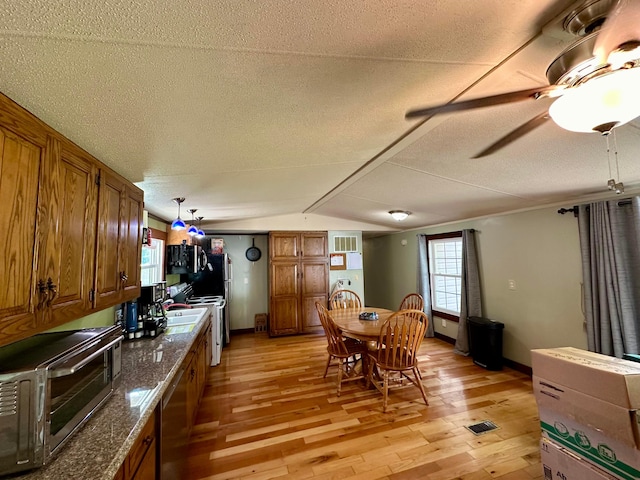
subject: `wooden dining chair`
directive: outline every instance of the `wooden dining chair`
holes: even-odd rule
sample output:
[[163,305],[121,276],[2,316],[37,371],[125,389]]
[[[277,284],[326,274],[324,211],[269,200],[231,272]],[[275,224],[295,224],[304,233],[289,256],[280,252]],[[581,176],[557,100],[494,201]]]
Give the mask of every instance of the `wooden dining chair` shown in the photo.
[[357,293],[350,290],[342,289],[340,290],[336,290],[330,297],[329,301],[330,309],[332,310],[344,308],[362,308],[362,303]]
[[[390,373],[396,372],[399,376],[398,381],[408,380],[418,388],[427,406],[428,402],[424,387],[421,382],[417,366],[417,357],[428,323],[428,316],[421,310],[400,310],[392,314],[382,325],[379,334],[377,351],[369,353],[370,364],[367,380],[367,386],[372,383],[383,395],[383,412],[386,412],[388,401]],[[406,373],[411,371],[413,378]]]
[[424,311],[424,302],[423,298],[420,294],[416,293],[410,293],[405,296],[401,302],[399,310],[406,310],[410,309]]
[[[325,306],[318,302],[315,303],[328,343],[327,350],[328,354],[328,358],[323,378],[326,378],[330,366],[333,359],[337,359],[338,372],[337,377],[337,396],[340,396],[342,382],[357,380],[361,379],[365,381],[368,368],[367,347],[366,343],[347,337],[343,337],[342,333],[331,317],[330,313]],[[359,371],[356,367],[360,359],[363,368]]]

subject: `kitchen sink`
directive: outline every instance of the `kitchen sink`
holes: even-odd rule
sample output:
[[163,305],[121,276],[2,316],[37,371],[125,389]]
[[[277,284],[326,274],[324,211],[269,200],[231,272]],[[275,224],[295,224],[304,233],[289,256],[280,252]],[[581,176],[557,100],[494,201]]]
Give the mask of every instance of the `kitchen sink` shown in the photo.
[[167,316],[167,327],[181,325],[196,324],[200,319],[202,315],[184,315],[182,316],[170,316],[172,317]]
[[197,323],[204,315],[208,310],[205,308],[194,308],[192,309],[172,310],[166,311],[167,323],[167,327],[182,325],[191,325]]

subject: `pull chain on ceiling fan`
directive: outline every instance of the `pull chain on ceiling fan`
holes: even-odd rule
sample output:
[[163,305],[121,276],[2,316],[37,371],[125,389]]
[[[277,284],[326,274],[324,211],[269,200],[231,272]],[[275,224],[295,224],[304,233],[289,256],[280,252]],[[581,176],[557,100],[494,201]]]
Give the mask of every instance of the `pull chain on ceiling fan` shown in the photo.
[[[624,184],[620,181],[621,182],[616,182],[612,175],[612,171],[609,136],[610,138],[611,134],[605,132],[607,155],[609,170],[609,176],[610,178],[607,183],[609,190],[614,190],[616,194],[624,193]],[[616,173],[616,178],[620,179],[619,167],[618,158],[618,151],[616,135],[615,130],[613,131],[614,153]]]
[[598,132],[606,135],[614,129],[640,116],[640,96],[637,92],[637,86],[640,82],[640,0],[618,0],[614,5],[612,0],[587,1],[568,15],[564,21],[564,29],[573,34],[586,35],[561,53],[551,64],[546,72],[550,85],[541,87],[412,110],[405,115],[406,119],[428,117],[435,115],[541,98],[556,98],[548,111],[539,115],[512,131],[474,157],[478,158],[495,152],[546,122],[550,117],[562,128],[578,132]]

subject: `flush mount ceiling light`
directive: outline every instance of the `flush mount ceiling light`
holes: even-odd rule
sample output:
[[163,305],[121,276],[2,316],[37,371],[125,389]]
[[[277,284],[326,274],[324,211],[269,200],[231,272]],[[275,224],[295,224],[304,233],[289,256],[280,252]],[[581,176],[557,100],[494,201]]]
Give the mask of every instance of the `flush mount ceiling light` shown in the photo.
[[192,237],[197,235],[198,233],[198,229],[195,224],[194,218],[193,216],[197,209],[188,209],[189,213],[191,213],[192,218],[191,223],[187,231],[187,234]]
[[411,213],[412,212],[397,210],[393,210],[388,212],[396,221],[402,221],[406,219]]
[[203,231],[200,227],[201,222],[204,217],[197,217],[196,220],[197,220],[198,230],[196,235],[196,239],[197,238],[201,239],[205,237],[205,233]]
[[178,204],[178,214],[176,219],[172,222],[171,229],[173,230],[180,231],[185,229],[186,227],[185,223],[180,217],[180,207],[181,205],[185,200],[184,196],[171,199]]

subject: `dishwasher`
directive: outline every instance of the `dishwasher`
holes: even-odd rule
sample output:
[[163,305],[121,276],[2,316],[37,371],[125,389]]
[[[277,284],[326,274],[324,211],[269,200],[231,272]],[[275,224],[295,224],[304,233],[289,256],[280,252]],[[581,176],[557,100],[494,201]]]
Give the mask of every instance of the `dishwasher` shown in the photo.
[[160,447],[160,461],[161,473],[160,478],[164,480],[172,480],[184,478],[188,449],[188,426],[186,409],[188,376],[184,374],[186,368],[182,367],[175,376],[162,398]]

